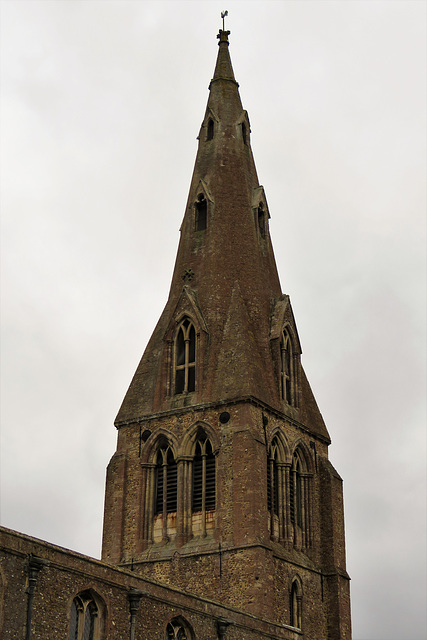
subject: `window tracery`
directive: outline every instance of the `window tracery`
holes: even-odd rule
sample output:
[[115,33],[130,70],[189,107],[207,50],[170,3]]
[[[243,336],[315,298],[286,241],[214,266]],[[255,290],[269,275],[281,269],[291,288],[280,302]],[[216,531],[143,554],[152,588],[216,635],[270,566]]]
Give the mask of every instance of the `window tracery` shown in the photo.
[[98,607],[90,591],[85,591],[74,598],[71,608],[69,640],[97,640],[99,636],[98,613]]
[[166,628],[165,640],[190,640],[190,636],[187,632],[184,625],[180,619],[176,618],[169,622]]

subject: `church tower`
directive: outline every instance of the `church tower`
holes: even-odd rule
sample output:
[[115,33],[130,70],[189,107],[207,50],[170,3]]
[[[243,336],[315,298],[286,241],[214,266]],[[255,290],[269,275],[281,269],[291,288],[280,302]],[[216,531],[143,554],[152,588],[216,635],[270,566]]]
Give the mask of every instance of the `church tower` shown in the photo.
[[329,435],[302,367],[300,342],[289,297],[281,291],[269,230],[270,213],[264,189],[259,183],[251,148],[250,121],[242,105],[229,54],[228,31],[220,30],[218,56],[204,116],[168,301],[135,373],[117,416],[118,443],[107,473],[102,560],[183,591],[199,595],[289,628],[289,637],[310,640],[351,640],[349,581],[345,566],[344,523],[341,479],[328,460]]

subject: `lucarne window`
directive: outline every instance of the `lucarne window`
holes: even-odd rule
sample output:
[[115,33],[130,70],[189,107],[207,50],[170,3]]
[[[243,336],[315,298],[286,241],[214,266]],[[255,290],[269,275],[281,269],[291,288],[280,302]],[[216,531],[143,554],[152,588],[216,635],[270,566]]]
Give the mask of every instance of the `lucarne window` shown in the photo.
[[71,608],[69,640],[95,640],[96,638],[98,609],[91,593],[88,591],[80,594],[74,599]]
[[207,226],[207,203],[206,199],[203,194],[199,194],[198,199],[195,206],[195,227],[196,231],[201,231],[206,230]]
[[181,394],[195,391],[195,367],[196,345],[196,335],[194,327],[187,317],[181,323],[178,329],[175,344],[175,394]]
[[207,140],[212,140],[214,136],[214,123],[211,117],[208,122],[207,131]]
[[260,203],[257,213],[258,225],[260,235],[264,240],[265,238],[265,214],[262,203]]
[[281,345],[281,397],[289,404],[293,404],[292,389],[292,346],[289,334],[285,329],[282,334]]
[[247,131],[246,124],[243,122],[241,126],[242,128],[242,138],[245,145],[247,145]]

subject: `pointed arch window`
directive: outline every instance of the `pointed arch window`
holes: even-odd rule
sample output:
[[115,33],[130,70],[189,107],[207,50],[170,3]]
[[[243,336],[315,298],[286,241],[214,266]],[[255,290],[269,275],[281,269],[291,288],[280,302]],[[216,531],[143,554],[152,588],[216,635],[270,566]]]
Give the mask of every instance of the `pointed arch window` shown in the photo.
[[186,627],[182,621],[178,618],[174,618],[171,622],[169,622],[166,628],[165,640],[190,640],[190,636],[186,629]]
[[214,122],[212,118],[210,118],[208,122],[207,131],[207,140],[212,140],[214,136]]
[[99,636],[98,608],[94,599],[89,590],[80,594],[74,598],[71,608],[69,640],[97,640]]
[[194,326],[188,318],[185,318],[179,326],[175,342],[175,394],[181,394],[195,391],[196,359],[196,334]]
[[155,515],[162,514],[164,523],[166,523],[168,513],[174,513],[177,509],[177,465],[171,447],[165,444],[158,452],[156,462],[156,484]]
[[290,626],[300,629],[302,628],[302,594],[300,585],[298,579],[294,579],[291,586],[290,597]]
[[288,331],[285,329],[282,333],[280,349],[281,349],[281,396],[283,400],[289,404],[294,404],[293,389],[293,356],[292,343]]
[[202,231],[206,230],[207,226],[207,200],[203,194],[199,194],[197,200],[195,204],[195,231]]

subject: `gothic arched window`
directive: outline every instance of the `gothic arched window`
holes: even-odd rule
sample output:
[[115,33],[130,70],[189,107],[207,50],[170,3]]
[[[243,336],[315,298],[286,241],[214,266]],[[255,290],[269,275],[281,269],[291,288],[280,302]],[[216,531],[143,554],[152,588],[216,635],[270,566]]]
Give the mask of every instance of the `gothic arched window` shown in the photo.
[[95,640],[99,637],[98,616],[98,608],[94,599],[90,591],[85,591],[74,598],[71,608],[69,640]]
[[302,597],[301,588],[298,579],[294,579],[291,586],[290,597],[290,626],[300,629],[302,628]]
[[195,205],[195,231],[201,231],[206,230],[207,226],[207,202],[205,197],[203,194],[199,194],[198,198]]
[[187,317],[181,323],[178,329],[175,342],[175,394],[181,394],[195,391],[195,380],[196,338],[195,328]]
[[190,636],[187,631],[183,623],[178,617],[169,622],[166,628],[165,640],[190,640]]
[[281,343],[280,347],[281,351],[281,396],[283,400],[289,404],[294,404],[293,400],[294,400],[292,391],[293,375],[293,360],[292,343],[288,331],[285,329],[282,333]]

